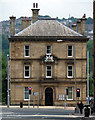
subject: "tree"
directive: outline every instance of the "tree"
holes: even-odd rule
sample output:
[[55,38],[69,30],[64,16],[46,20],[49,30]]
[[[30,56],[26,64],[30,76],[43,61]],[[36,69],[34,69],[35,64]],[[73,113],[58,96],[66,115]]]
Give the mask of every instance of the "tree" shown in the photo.
[[2,58],[2,103],[5,103],[6,105],[7,99],[7,78],[6,80],[7,74],[7,68],[6,70],[7,66],[7,59],[4,55],[3,53]]

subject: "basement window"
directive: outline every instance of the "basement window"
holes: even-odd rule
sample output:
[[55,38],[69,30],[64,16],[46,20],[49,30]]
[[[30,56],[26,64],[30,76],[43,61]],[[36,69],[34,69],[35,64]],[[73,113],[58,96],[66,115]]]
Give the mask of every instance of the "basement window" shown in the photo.
[[30,55],[30,49],[28,45],[24,46],[24,53],[25,57],[29,57]]

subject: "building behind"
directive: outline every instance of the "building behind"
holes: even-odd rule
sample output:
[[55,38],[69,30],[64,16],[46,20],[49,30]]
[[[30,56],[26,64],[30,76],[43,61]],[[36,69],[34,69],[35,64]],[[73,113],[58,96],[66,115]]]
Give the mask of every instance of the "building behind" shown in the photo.
[[[78,26],[79,33],[76,32],[76,26],[74,22],[73,26],[73,30],[67,27],[54,19],[44,19],[38,20],[38,14],[39,10],[38,8],[38,4],[33,4],[33,6],[34,6],[32,10],[33,14],[33,18],[32,25],[30,18],[24,18],[23,16],[22,23],[22,31],[17,34],[13,34],[15,33],[15,26],[14,28],[15,22],[15,17],[10,17],[11,19],[11,37],[9,38],[10,44],[10,87],[11,91],[10,93],[11,99],[11,104],[18,104],[22,101],[24,104],[28,104],[28,100],[30,99],[30,103],[33,104],[33,92],[39,92],[39,101],[40,105],[64,105],[65,101],[66,88],[67,90],[68,88],[68,96],[66,96],[66,102],[68,106],[75,106],[76,102],[75,77],[75,69],[74,58],[75,56],[76,64],[76,76],[77,86],[80,90],[80,95],[79,100],[84,102],[83,103],[87,102],[86,101],[86,63],[87,65],[86,56],[86,52],[87,40],[88,40],[84,35],[85,27],[85,23],[86,19],[84,15],[81,21],[82,22],[78,21],[79,28]],[[32,87],[32,93],[29,99],[29,87]],[[37,97],[35,97],[35,102],[37,105]],[[74,55],[74,51],[75,49],[75,53]]]

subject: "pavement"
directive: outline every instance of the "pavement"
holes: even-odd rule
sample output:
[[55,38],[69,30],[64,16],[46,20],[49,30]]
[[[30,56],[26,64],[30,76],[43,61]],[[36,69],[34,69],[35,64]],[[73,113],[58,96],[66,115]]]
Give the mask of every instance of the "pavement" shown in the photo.
[[[63,110],[67,110],[68,112],[68,110],[75,111],[75,107],[70,107],[56,106],[38,106],[40,107],[36,106],[33,108],[33,106],[27,107],[29,106],[23,106],[23,108],[20,108],[20,106],[10,106],[10,110],[12,107],[12,109],[16,109],[21,110],[21,109],[27,111],[25,110],[31,109],[38,110],[42,110],[46,109],[49,110],[47,109],[61,110],[59,111]],[[57,114],[53,115],[55,114],[51,115],[43,114],[44,115],[40,114],[42,115],[38,114],[34,115],[36,114],[32,115],[31,114],[30,117],[46,117],[45,118],[49,117],[53,117],[57,118],[55,117],[62,118],[62,117],[69,118],[84,118],[86,119],[84,120],[88,120],[88,118],[86,118],[84,116],[84,112],[83,114],[77,113],[72,112],[71,114],[67,115],[66,114],[62,115],[55,115]],[[89,120],[95,120],[95,115],[91,115],[89,116]],[[21,115],[16,114],[16,117],[18,115],[19,117],[23,117],[21,116],[25,117],[29,117],[29,116],[30,115]],[[3,106],[0,106],[1,109],[7,109],[7,106],[1,105]],[[11,117],[11,112],[10,115]],[[14,116],[15,118],[15,115]]]
[[[64,109],[71,110],[75,110],[75,107],[70,107],[58,106],[38,106],[40,107],[36,106],[34,108],[49,109]],[[20,108],[20,106],[10,106],[10,108]],[[1,107],[0,105],[0,108],[7,108],[7,106],[6,105],[2,105]],[[33,106],[27,107],[29,106],[23,106],[23,108],[33,108]]]

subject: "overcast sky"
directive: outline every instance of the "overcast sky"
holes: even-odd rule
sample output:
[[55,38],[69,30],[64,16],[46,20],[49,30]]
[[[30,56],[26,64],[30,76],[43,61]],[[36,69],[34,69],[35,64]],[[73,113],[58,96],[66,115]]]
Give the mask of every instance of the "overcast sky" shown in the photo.
[[18,18],[22,16],[28,16],[26,17],[32,16],[32,14],[31,10],[33,6],[34,1],[35,2],[38,2],[40,10],[39,14],[42,15],[49,15],[54,18],[58,17],[60,18],[64,18],[62,17],[68,18],[70,13],[70,16],[73,16],[78,18],[82,17],[84,13],[88,16],[86,17],[93,17],[93,0],[0,0],[0,21],[4,20],[8,20],[10,15],[11,16],[13,15],[17,17],[15,18]]

